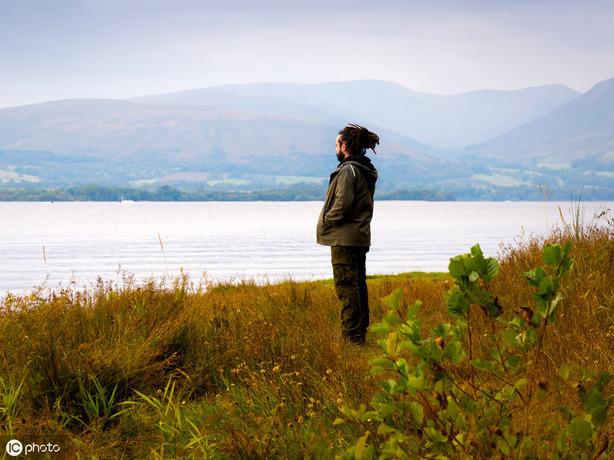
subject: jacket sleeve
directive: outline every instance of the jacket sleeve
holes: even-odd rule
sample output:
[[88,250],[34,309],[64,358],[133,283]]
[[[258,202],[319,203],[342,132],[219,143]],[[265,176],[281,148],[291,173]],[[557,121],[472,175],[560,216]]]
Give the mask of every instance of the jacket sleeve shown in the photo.
[[351,214],[354,201],[354,191],[357,172],[351,164],[340,169],[337,180],[333,203],[329,209],[325,214],[324,219],[325,224],[329,226],[337,226],[343,223],[344,218]]

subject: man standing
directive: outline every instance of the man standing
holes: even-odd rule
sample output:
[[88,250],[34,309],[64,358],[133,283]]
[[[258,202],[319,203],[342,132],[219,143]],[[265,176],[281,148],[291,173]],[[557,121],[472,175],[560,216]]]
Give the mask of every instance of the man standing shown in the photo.
[[336,140],[336,154],[340,164],[331,175],[324,205],[317,224],[317,242],[331,247],[331,257],[336,291],[341,303],[341,320],[342,332],[345,338],[356,344],[364,344],[369,321],[368,294],[367,290],[365,260],[371,243],[370,224],[373,213],[373,201],[377,172],[370,159],[365,156],[367,148],[373,150],[379,143],[379,137],[365,128],[351,123],[340,131]]

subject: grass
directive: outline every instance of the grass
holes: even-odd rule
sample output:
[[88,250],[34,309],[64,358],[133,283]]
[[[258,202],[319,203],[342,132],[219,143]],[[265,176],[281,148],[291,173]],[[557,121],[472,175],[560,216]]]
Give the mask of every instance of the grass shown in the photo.
[[[307,458],[331,458],[358,438],[355,426],[333,426],[340,405],[355,407],[368,402],[376,389],[376,379],[369,374],[369,358],[378,354],[375,338],[369,335],[365,348],[347,344],[340,338],[338,303],[330,280],[259,285],[254,283],[194,285],[184,278],[168,283],[152,280],[140,284],[128,281],[120,287],[100,281],[94,289],[83,291],[65,289],[45,298],[36,293],[5,297],[0,304],[0,430],[8,434],[64,436],[63,450],[78,456],[104,458]],[[550,331],[540,372],[545,380],[557,386],[556,364],[567,361],[598,370],[614,371],[614,224],[580,231],[572,226],[545,237],[501,249],[501,273],[490,288],[497,294],[504,311],[511,311],[531,302],[531,290],[523,278],[523,272],[540,264],[540,252],[544,242],[573,238],[575,264],[563,283],[564,305],[557,326]],[[373,276],[368,279],[372,323],[380,319],[384,310],[380,299],[402,286],[405,304],[421,298],[424,328],[449,320],[443,297],[451,282],[446,274],[409,273],[397,275]],[[561,390],[531,421],[529,429],[538,430],[555,412],[557,403],[577,404],[574,394]],[[488,323],[476,317],[476,348],[487,346]]]
[[276,183],[286,185],[293,185],[302,183],[309,184],[319,184],[323,183],[326,179],[325,177],[300,176],[299,176],[275,176]]
[[223,179],[216,179],[208,180],[206,181],[209,186],[213,186],[221,184],[228,185],[244,185],[249,183],[249,181],[244,179],[239,179],[225,178]]
[[503,187],[511,187],[524,185],[528,185],[527,182],[521,180],[512,176],[503,174],[472,174],[471,179],[483,181],[493,185],[497,185]]

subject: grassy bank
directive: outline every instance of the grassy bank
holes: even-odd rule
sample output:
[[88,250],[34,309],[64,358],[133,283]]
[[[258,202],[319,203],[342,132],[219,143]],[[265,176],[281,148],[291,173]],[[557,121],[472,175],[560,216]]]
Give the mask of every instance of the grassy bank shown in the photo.
[[[378,388],[378,377],[369,373],[369,359],[379,354],[375,336],[369,335],[365,348],[347,344],[340,339],[338,303],[331,282],[287,282],[261,286],[253,284],[192,286],[186,278],[167,285],[156,282],[126,284],[120,288],[102,283],[89,291],[60,291],[48,298],[33,294],[22,297],[8,296],[2,301],[0,319],[0,429],[17,437],[34,434],[63,436],[65,452],[102,458],[204,458],[332,457],[354,443],[362,433],[360,425],[332,426],[341,406],[354,407],[368,403]],[[606,229],[552,234],[549,241],[573,240],[573,266],[562,282],[563,301],[557,327],[551,327],[538,373],[551,389],[538,414],[522,424],[528,432],[537,432],[560,418],[557,408],[561,403],[578,406],[577,394],[568,391],[558,375],[558,365],[565,362],[600,371],[614,372],[614,227]],[[368,281],[372,323],[380,320],[385,312],[381,299],[401,287],[403,306],[421,298],[424,305],[419,315],[425,331],[449,319],[444,296],[453,281],[447,274],[414,274],[372,277]],[[522,274],[540,264],[544,240],[535,240],[501,250],[500,273],[488,288],[497,296],[505,315],[532,303],[532,291]],[[488,353],[491,324],[479,315],[474,318],[474,347]],[[605,433],[614,436],[610,409]]]

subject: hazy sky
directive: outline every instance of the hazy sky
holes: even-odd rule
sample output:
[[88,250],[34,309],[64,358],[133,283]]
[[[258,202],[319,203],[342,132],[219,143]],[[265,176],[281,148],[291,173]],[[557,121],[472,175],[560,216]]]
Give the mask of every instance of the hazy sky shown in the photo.
[[353,1],[231,0],[103,0],[81,1],[55,0],[0,0],[0,107],[71,97],[106,97],[117,98],[230,83],[271,81],[280,82],[314,82],[363,79],[393,80],[415,90],[439,93],[453,93],[482,88],[510,89],[559,82],[583,91],[600,81],[614,76],[614,1],[521,0],[507,1],[489,0]]

